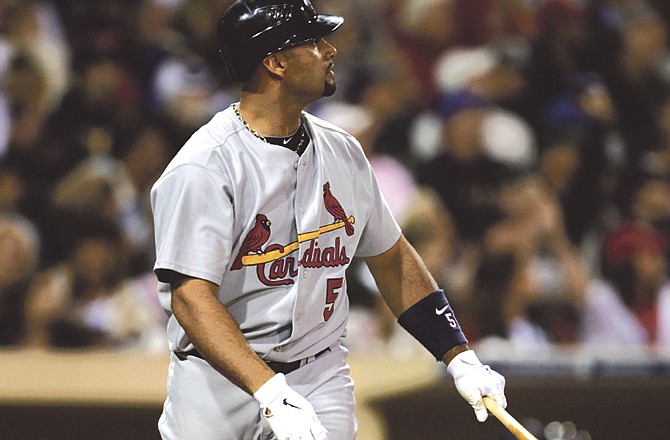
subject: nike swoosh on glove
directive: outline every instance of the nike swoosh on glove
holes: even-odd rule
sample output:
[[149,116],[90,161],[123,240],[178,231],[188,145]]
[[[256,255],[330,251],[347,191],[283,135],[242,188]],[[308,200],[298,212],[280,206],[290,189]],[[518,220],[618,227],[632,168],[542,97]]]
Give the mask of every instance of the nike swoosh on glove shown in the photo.
[[327,430],[321,424],[311,404],[288,385],[283,374],[278,373],[261,386],[253,395],[259,404],[264,417],[279,440],[328,440]]
[[482,396],[486,395],[494,399],[504,408],[508,405],[504,394],[505,378],[501,375],[493,370],[487,365],[483,365],[472,350],[468,350],[459,354],[452,359],[447,368],[454,380],[455,386],[462,397],[473,407],[478,421],[482,422],[486,420],[488,416],[488,412],[483,401]]

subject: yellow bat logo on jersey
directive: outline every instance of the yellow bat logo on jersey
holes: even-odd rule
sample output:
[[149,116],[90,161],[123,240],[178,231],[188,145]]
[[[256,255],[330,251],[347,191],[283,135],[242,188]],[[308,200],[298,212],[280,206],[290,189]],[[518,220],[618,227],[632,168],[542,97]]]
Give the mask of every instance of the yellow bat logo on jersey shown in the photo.
[[[353,216],[347,218],[347,222],[339,221],[332,224],[322,226],[317,230],[298,235],[298,240],[285,246],[276,243],[268,245],[262,252],[258,243],[267,241],[265,227],[269,228],[270,222],[264,215],[258,215],[257,219],[258,229],[262,229],[261,233],[253,231],[248,237],[255,237],[251,241],[256,248],[255,254],[239,255],[233,263],[231,270],[236,270],[244,266],[256,266],[257,275],[260,282],[268,286],[284,286],[294,284],[294,278],[298,276],[298,267],[310,268],[333,267],[346,266],[350,261],[345,246],[341,244],[341,238],[337,236],[331,246],[319,247],[318,239],[323,234],[345,228],[347,224],[351,226],[356,222]],[[309,246],[298,261],[289,255],[299,249],[301,244],[309,241]]]

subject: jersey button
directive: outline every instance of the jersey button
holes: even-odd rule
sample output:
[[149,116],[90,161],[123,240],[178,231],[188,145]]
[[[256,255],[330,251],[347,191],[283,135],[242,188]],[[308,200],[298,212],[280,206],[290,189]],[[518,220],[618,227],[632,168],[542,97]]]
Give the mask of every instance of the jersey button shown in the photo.
[[299,166],[297,161],[294,166],[294,169],[297,170]]

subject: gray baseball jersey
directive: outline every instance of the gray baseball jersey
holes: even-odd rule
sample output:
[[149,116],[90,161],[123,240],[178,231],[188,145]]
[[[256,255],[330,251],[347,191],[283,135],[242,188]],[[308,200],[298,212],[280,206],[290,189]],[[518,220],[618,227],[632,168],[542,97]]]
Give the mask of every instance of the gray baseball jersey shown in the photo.
[[[236,320],[253,350],[264,359],[287,362],[312,355],[336,342],[344,334],[348,310],[345,271],[354,256],[374,256],[388,250],[400,237],[400,229],[380,192],[372,170],[358,142],[346,132],[307,113],[301,116],[312,141],[301,157],[287,148],[266,143],[247,130],[231,107],[221,112],[195,133],[173,159],[152,189],[151,196],[155,225],[157,259],[154,269],[165,269],[212,282],[219,286],[218,297]],[[188,337],[170,311],[170,284],[159,283],[159,298],[169,317],[168,332],[170,350],[185,351],[193,348]]]

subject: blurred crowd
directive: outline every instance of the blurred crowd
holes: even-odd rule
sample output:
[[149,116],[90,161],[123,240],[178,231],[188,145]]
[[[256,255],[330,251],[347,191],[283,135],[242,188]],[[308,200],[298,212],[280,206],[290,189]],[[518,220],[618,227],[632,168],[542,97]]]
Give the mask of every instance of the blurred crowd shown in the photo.
[[[345,25],[328,39],[339,50],[334,63],[339,92],[310,106],[309,111],[346,129],[361,141],[395,217],[451,300],[468,339],[474,343],[497,338],[517,344],[644,346],[670,350],[670,285],[668,274],[670,210],[670,3],[660,0],[312,0],[318,11],[345,16]],[[147,351],[165,350],[165,317],[155,295],[153,239],[148,192],[165,165],[195,129],[238,99],[238,85],[227,80],[216,44],[216,22],[231,0],[0,0],[0,346],[136,348]],[[353,306],[347,341],[353,351],[408,344],[380,297],[366,267],[357,261],[349,270],[349,294]]]

